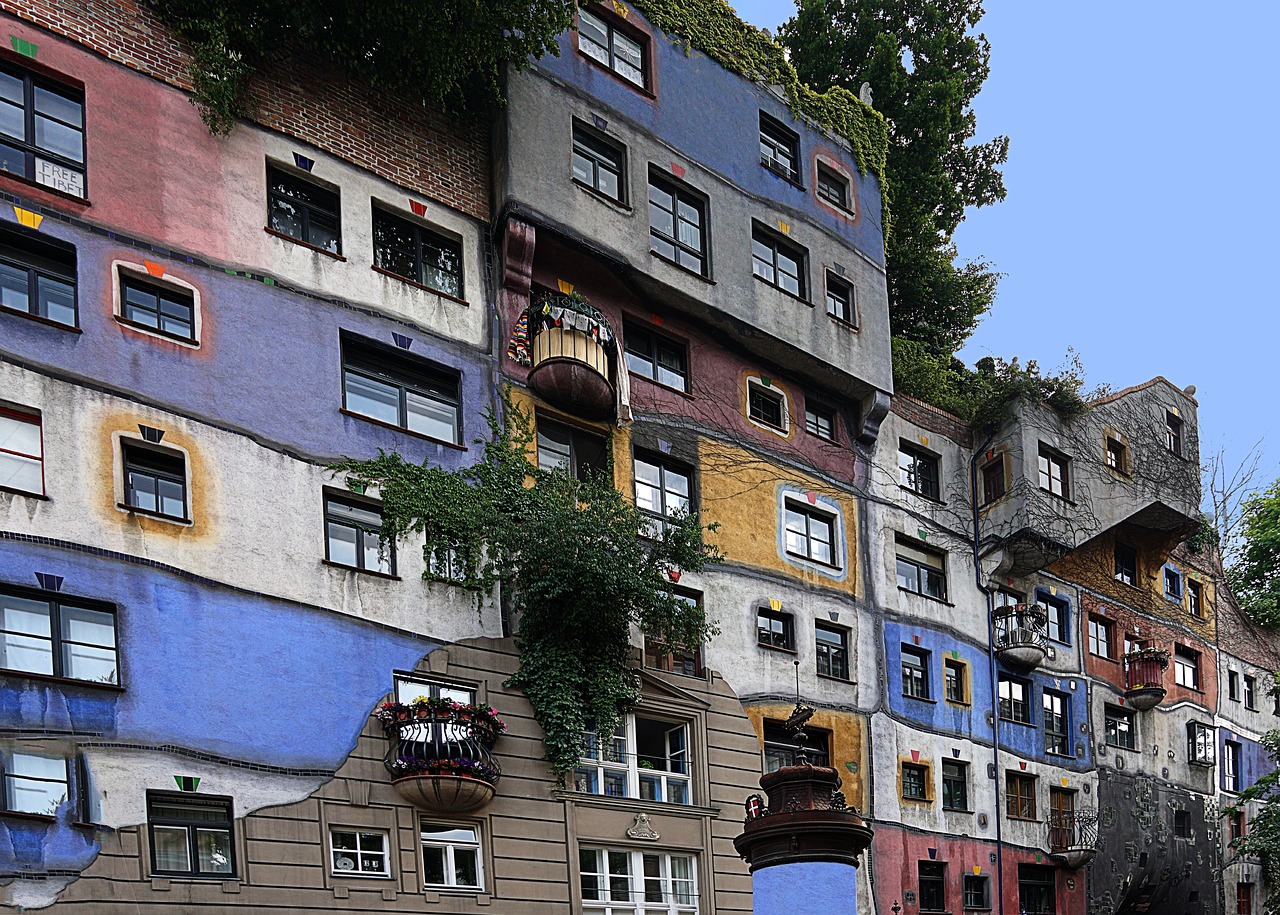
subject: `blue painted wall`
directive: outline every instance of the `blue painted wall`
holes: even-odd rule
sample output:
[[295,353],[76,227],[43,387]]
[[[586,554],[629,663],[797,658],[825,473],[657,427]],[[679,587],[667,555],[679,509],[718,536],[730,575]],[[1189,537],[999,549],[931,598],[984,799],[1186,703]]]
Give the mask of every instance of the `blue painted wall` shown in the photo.
[[758,870],[752,874],[753,912],[757,915],[792,915],[797,912],[803,912],[807,915],[856,915],[856,868],[852,865],[828,862],[803,862],[775,866]]
[[1242,790],[1255,784],[1259,778],[1273,770],[1275,766],[1266,749],[1262,744],[1246,736],[1240,735],[1225,727],[1218,727],[1218,769],[1219,787],[1226,790],[1223,762],[1225,758],[1225,745],[1229,740],[1240,744],[1239,775],[1239,785]]

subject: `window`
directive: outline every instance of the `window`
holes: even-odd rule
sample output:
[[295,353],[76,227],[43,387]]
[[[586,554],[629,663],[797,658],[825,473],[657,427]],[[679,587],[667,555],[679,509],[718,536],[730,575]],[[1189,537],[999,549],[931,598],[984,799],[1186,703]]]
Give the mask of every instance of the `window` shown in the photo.
[[685,346],[624,321],[625,359],[628,371],[681,391],[688,392],[689,380],[688,354]]
[[579,848],[579,866],[584,912],[612,915],[697,915],[699,909],[695,859],[691,856],[649,852],[608,849]]
[[838,208],[847,211],[851,209],[849,203],[850,195],[848,181],[834,170],[820,162],[817,165],[817,196]]
[[1000,674],[998,685],[998,703],[999,715],[1001,719],[1030,724],[1032,720],[1030,697],[1031,688],[1028,682]]
[[835,412],[826,407],[813,403],[806,397],[805,414],[805,426],[808,433],[829,441],[835,441]]
[[158,875],[209,877],[235,875],[235,865],[232,838],[232,808],[230,799],[195,795],[164,795],[147,792],[148,829],[150,837],[152,873]]
[[326,496],[324,500],[326,539],[326,559],[333,563],[357,569],[391,575],[395,574],[394,544],[383,540],[381,531],[383,518],[380,508],[370,502],[337,496]]
[[965,669],[966,665],[959,661],[952,659],[944,659],[943,664],[945,695],[947,701],[964,704],[968,703]]
[[1104,712],[1104,719],[1105,741],[1108,746],[1131,750],[1135,750],[1137,745],[1136,734],[1136,723],[1134,711],[1128,709],[1107,705]]
[[1197,690],[1200,688],[1199,653],[1185,646],[1175,645],[1174,656],[1175,681],[1178,685]]
[[941,912],[945,910],[945,881],[946,867],[945,863],[929,861],[918,861],[918,878],[919,910],[923,912]]
[[828,272],[826,276],[826,302],[827,314],[840,321],[851,325],[856,324],[854,302],[854,293],[852,285]]
[[1244,683],[1244,704],[1247,709],[1252,710],[1256,710],[1256,679],[1248,674],[1243,677]]
[[963,876],[963,904],[965,909],[991,909],[989,879],[986,875],[976,875],[968,874]]
[[1234,841],[1242,837],[1245,833],[1245,817],[1243,812],[1238,811],[1231,814],[1229,818],[1229,840]]
[[689,732],[686,724],[659,720],[637,715],[627,715],[613,735],[601,735],[592,729],[583,732],[583,756],[574,776],[575,790],[586,793],[677,804],[690,804]]
[[1117,541],[1114,546],[1115,574],[1115,579],[1125,584],[1133,586],[1137,586],[1137,553],[1135,548]]
[[624,164],[625,156],[621,148],[575,122],[572,129],[572,175],[575,180],[613,200],[620,202],[624,201],[626,189]]
[[786,432],[789,424],[789,420],[784,395],[749,378],[747,388],[748,412],[749,419],[777,431]]
[[[690,677],[704,677],[704,671],[702,663],[700,644],[690,647],[680,646],[675,649],[654,642],[650,634],[646,633],[644,647],[644,664],[648,668]],[[695,607],[701,605],[701,595],[695,592],[676,591],[672,593],[676,599]]]
[[1020,593],[1004,587],[996,588],[993,600],[996,608],[1015,607],[1024,602],[1024,595]]
[[652,536],[659,536],[665,531],[668,521],[678,513],[687,513],[690,507],[690,472],[685,467],[657,458],[649,459],[636,456],[633,461],[634,471],[635,501],[637,508],[654,519],[647,526],[647,532]]
[[1109,659],[1113,659],[1112,650],[1114,625],[1111,621],[1090,615],[1088,622],[1089,651],[1093,655]]
[[1018,864],[1019,903],[1021,912],[1027,915],[1056,915],[1056,885],[1054,868],[1044,865]]
[[646,84],[644,49],[641,43],[593,13],[580,9],[578,16],[578,50],[590,59],[594,60],[635,86],[644,88]]
[[3,811],[53,817],[58,808],[69,797],[68,761],[64,758],[11,750],[0,752],[0,778],[3,782]]
[[120,319],[125,322],[146,328],[156,333],[186,342],[195,342],[195,297],[191,291],[183,288],[152,283],[121,272],[121,288]]
[[421,838],[424,868],[424,883],[426,888],[452,890],[482,890],[484,886],[482,853],[478,831],[476,827],[424,822],[421,826]]
[[1198,618],[1203,618],[1203,602],[1202,587],[1201,583],[1193,579],[1187,580],[1187,598],[1188,610],[1191,615]]
[[899,539],[896,543],[896,577],[899,588],[915,593],[941,600],[946,600],[946,581],[942,557],[936,554]]
[[760,157],[761,165],[792,182],[798,182],[799,138],[796,133],[762,112],[759,119],[760,141]]
[[794,641],[793,618],[790,614],[778,612],[761,607],[757,612],[757,637],[759,645],[791,651],[795,649]]
[[902,763],[902,795],[904,799],[927,800],[928,771],[926,767],[909,763]]
[[329,832],[332,874],[344,876],[363,876],[390,877],[389,835],[383,832],[373,832],[353,829],[331,828]]
[[1071,756],[1069,728],[1069,698],[1064,694],[1045,689],[1042,694],[1042,701],[1044,717],[1045,751],[1050,754],[1065,756]]
[[1042,444],[1041,443],[1038,456],[1039,484],[1042,490],[1060,498],[1067,499],[1070,493],[1068,466],[1068,458]]
[[993,502],[1003,497],[1006,492],[1005,469],[1003,457],[998,457],[982,467],[983,492],[983,504]]
[[1065,849],[1078,844],[1081,837],[1078,833],[1075,814],[1075,791],[1050,786],[1049,793],[1050,806],[1049,811],[1049,842],[1051,850]]
[[805,270],[806,254],[804,250],[785,241],[757,224],[753,227],[752,244],[753,274],[765,282],[797,297],[805,298],[807,294]]
[[1191,819],[1189,811],[1183,810],[1174,810],[1173,827],[1173,833],[1175,837],[1182,838],[1191,838],[1192,834]]
[[940,478],[938,457],[901,441],[898,457],[900,485],[937,501],[940,497]]
[[817,665],[817,674],[845,680],[848,680],[848,661],[847,630],[816,622],[815,630]]
[[901,652],[902,690],[903,695],[914,698],[930,699],[929,672],[929,652],[913,649],[903,646]]
[[1006,792],[1007,814],[1010,818],[1034,820],[1036,816],[1036,777],[1013,772],[1007,772],[1006,783]]
[[0,69],[0,170],[20,176],[52,189],[78,197],[85,197],[85,153],[83,93],[35,76],[26,71],[5,66]]
[[1168,450],[1175,455],[1181,457],[1183,453],[1183,421],[1171,412],[1166,412],[1166,445]]
[[177,520],[188,520],[186,503],[187,489],[185,458],[178,453],[144,447],[132,441],[122,441],[125,501],[127,507],[146,513]]
[[968,807],[967,800],[967,777],[968,767],[966,763],[949,760],[944,760],[941,765],[942,775],[942,804],[945,809],[966,811]]
[[651,174],[649,190],[650,239],[651,250],[659,256],[699,275],[707,275],[704,223],[706,203],[686,189]]
[[1238,882],[1236,888],[1236,915],[1253,915],[1253,884],[1250,883]]
[[[76,254],[74,247],[43,238],[5,229],[0,231],[0,308],[35,317],[70,327],[77,327]],[[0,140],[0,157],[5,149]]]
[[[429,577],[447,582],[463,583],[467,581],[471,563],[470,548],[456,541],[446,546],[433,547],[427,559]],[[394,560],[393,544],[388,546]]]
[[44,494],[42,427],[40,416],[10,410],[0,407],[0,489],[40,495]]
[[268,227],[276,232],[335,255],[341,254],[340,211],[339,196],[337,192],[269,165],[267,165]]
[[459,386],[457,376],[439,369],[424,361],[375,344],[344,335],[342,340],[343,408],[349,412],[443,442],[459,444],[461,439]]
[[1188,761],[1195,765],[1211,766],[1214,764],[1215,752],[1214,727],[1200,722],[1192,721],[1187,724],[1188,736]]
[[1225,741],[1223,747],[1222,771],[1223,789],[1227,791],[1237,792],[1241,791],[1240,764],[1241,744],[1233,741]]
[[462,262],[462,243],[374,207],[373,224],[374,265],[382,270],[456,299],[463,299]]
[[1064,644],[1070,644],[1070,620],[1069,605],[1067,601],[1042,591],[1036,590],[1036,605],[1045,611],[1047,619],[1047,635],[1050,640]]
[[838,566],[837,544],[835,540],[835,520],[833,516],[787,500],[785,504],[786,552],[790,554],[831,566]]
[[1239,701],[1239,676],[1237,672],[1233,670],[1228,670],[1228,698],[1234,701]]
[[1122,473],[1127,472],[1126,455],[1126,446],[1115,438],[1108,436],[1105,441],[1105,463],[1107,467]]
[[[800,761],[797,745],[791,733],[780,724],[765,720],[763,729],[765,768],[766,773],[775,771],[784,766],[798,765]],[[810,765],[821,766],[829,766],[829,736],[827,732],[806,727],[806,756]]]
[[538,466],[545,471],[560,469],[577,479],[585,481],[589,474],[602,474],[607,472],[606,440],[602,437],[568,425],[539,417],[537,423]]
[[64,596],[20,589],[0,590],[0,668],[7,671],[42,675],[112,685],[119,685],[115,613],[113,608]]
[[1180,571],[1174,568],[1166,567],[1163,570],[1163,576],[1165,596],[1170,599],[1181,601],[1183,592],[1183,579]]

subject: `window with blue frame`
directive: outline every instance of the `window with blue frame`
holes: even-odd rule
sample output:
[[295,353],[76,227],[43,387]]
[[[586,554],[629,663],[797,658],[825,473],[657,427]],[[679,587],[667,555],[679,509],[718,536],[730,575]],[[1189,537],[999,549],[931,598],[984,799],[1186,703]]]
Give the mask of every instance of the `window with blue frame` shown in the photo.
[[1163,572],[1164,591],[1166,597],[1172,600],[1181,601],[1183,596],[1183,578],[1180,570],[1173,566],[1165,566]]

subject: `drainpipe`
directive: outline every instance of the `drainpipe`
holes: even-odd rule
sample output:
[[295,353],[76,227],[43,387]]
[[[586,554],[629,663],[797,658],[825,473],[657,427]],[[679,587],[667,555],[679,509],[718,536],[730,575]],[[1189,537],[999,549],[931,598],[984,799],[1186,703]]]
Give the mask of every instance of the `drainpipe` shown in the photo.
[[971,545],[976,587],[985,595],[988,633],[989,686],[993,702],[993,764],[995,768],[994,789],[996,803],[994,813],[996,832],[997,915],[1004,915],[1003,848],[1000,810],[1001,796],[999,760],[1000,750],[998,704],[998,685],[995,655],[994,600],[993,594],[984,584],[980,561],[979,504],[977,466],[980,457],[987,449],[995,438],[993,432],[971,457],[970,470],[973,538]]

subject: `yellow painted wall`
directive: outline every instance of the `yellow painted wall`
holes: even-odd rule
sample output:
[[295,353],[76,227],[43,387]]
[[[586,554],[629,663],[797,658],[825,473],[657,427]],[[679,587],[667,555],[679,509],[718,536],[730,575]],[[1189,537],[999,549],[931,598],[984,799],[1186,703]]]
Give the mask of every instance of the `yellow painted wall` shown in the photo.
[[[838,770],[843,781],[842,790],[849,805],[860,810],[864,809],[865,791],[865,746],[866,720],[860,715],[844,712],[817,710],[809,721],[808,728],[830,732],[831,765]],[[763,753],[763,724],[766,719],[777,722],[787,721],[793,710],[793,705],[768,704],[743,707],[755,730]]]

